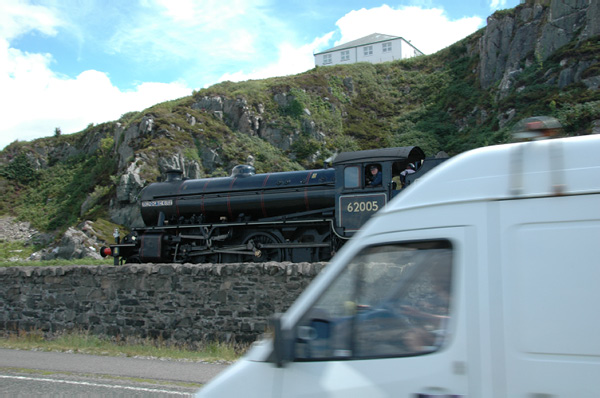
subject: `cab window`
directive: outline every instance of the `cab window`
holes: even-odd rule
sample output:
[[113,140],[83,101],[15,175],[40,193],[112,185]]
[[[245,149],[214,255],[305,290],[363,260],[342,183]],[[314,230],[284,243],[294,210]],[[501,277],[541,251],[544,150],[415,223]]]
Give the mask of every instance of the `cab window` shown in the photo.
[[412,242],[370,247],[361,252],[345,269],[296,327],[295,359],[299,361],[355,359],[423,355],[439,350],[448,339],[451,304],[452,248],[448,240],[436,241]]
[[360,188],[360,170],[358,166],[352,166],[344,168],[344,188]]
[[364,173],[365,177],[365,187],[382,187],[382,168],[381,164],[377,163],[372,164],[368,164],[365,169]]

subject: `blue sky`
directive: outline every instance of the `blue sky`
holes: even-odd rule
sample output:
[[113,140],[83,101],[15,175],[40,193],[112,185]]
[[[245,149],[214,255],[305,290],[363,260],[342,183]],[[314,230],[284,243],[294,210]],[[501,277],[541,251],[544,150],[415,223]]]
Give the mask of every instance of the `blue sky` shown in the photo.
[[300,73],[314,67],[313,53],[374,33],[402,36],[426,54],[433,53],[459,40],[486,25],[486,18],[496,10],[516,7],[520,0],[401,0],[386,2],[370,0],[41,0],[0,0],[0,115],[0,149],[17,139],[26,140],[53,135],[55,127],[60,127],[64,135],[79,131],[90,125],[118,119],[123,113],[141,110],[159,102],[190,95],[192,90],[207,87],[224,80],[239,81]]

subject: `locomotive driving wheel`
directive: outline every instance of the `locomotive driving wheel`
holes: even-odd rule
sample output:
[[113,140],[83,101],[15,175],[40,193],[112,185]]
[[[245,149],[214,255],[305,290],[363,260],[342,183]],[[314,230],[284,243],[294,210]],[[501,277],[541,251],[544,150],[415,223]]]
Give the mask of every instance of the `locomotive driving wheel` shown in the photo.
[[[270,248],[267,246],[280,243],[276,237],[270,233],[258,231],[251,233],[245,238],[244,243],[248,248],[254,252],[254,254],[251,258],[251,262],[262,262],[273,261],[278,262],[283,261],[283,250],[279,248]],[[247,256],[245,260],[248,260]]]

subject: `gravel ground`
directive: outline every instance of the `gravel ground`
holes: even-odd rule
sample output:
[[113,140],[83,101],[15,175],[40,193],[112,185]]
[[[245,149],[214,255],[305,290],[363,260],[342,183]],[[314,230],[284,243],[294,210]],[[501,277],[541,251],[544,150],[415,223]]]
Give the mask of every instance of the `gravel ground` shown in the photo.
[[22,222],[17,220],[13,217],[7,216],[0,216],[0,241],[5,241],[9,242],[14,241],[28,241],[38,232],[31,227],[29,222]]

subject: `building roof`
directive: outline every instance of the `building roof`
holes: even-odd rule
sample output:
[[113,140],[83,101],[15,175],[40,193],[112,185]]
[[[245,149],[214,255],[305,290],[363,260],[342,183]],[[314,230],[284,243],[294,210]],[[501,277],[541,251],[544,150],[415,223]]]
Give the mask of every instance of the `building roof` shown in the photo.
[[400,39],[404,41],[413,47],[418,51],[421,52],[409,42],[403,38],[398,36],[387,35],[378,33],[374,33],[372,34],[340,45],[339,45],[320,52],[315,54],[315,55],[338,51],[340,50],[358,47],[371,44],[393,40]]

